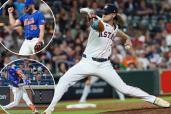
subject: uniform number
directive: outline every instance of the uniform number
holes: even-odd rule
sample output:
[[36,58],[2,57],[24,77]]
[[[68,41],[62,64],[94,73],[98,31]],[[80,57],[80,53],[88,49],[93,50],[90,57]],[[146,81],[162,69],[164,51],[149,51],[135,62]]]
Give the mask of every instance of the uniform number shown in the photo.
[[37,26],[35,25],[31,25],[31,30],[37,30]]

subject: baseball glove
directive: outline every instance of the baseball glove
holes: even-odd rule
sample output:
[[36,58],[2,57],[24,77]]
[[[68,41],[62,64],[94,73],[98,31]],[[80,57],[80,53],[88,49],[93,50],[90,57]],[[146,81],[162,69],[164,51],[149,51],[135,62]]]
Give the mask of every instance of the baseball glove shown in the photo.
[[35,52],[39,52],[43,47],[43,42],[39,41],[40,42],[37,42],[34,48]]

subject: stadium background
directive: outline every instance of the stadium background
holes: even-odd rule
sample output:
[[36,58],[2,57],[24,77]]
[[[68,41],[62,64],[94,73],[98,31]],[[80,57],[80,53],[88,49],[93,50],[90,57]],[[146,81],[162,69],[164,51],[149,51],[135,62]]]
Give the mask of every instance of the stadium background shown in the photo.
[[[112,3],[116,4],[119,8],[119,13],[122,15],[126,22],[124,25],[119,27],[128,34],[131,38],[133,45],[133,50],[125,51],[122,45],[118,44],[113,46],[113,52],[111,57],[111,61],[114,68],[120,71],[133,72],[149,72],[147,71],[157,72],[158,93],[161,95],[171,93],[170,83],[171,77],[171,35],[171,0],[112,0],[49,0],[44,1],[51,7],[56,19],[56,23],[55,34],[52,42],[47,49],[35,56],[28,57],[39,61],[46,65],[54,75],[56,80],[66,72],[69,68],[75,64],[80,60],[85,47],[88,36],[88,25],[86,22],[86,20],[80,17],[79,10],[82,7],[89,7],[95,9],[95,10],[102,9],[106,3]],[[8,52],[1,46],[0,48],[1,56],[1,69],[6,64],[11,61],[21,57],[12,54]],[[1,40],[5,40],[5,34],[3,30],[0,33]],[[4,18],[3,9],[1,9],[1,18]],[[162,86],[163,82],[166,90],[163,90]],[[150,84],[150,80],[148,83],[144,82],[147,86]],[[139,78],[139,74],[136,74],[138,80]]]

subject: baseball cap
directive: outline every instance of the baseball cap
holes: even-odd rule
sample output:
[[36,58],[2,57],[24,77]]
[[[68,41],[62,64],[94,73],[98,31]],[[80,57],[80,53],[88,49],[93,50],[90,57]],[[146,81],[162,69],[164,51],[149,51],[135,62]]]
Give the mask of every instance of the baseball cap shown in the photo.
[[113,4],[108,4],[104,6],[103,10],[104,14],[117,13],[118,12],[118,8]]
[[27,6],[34,4],[34,1],[32,0],[25,0],[25,7],[29,7]]

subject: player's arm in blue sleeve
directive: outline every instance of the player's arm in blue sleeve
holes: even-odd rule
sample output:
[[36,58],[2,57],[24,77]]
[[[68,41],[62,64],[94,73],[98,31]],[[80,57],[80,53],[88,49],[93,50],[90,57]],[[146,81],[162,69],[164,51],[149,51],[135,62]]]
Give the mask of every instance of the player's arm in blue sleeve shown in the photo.
[[9,22],[12,27],[15,27],[21,25],[21,23],[20,19],[18,19],[16,20],[13,15],[14,9],[15,8],[11,7],[8,9],[9,17]]
[[45,19],[42,13],[39,13],[39,17],[38,22],[40,31],[39,36],[39,41],[42,42],[43,42],[44,35],[45,27],[45,22],[46,24]]
[[18,83],[19,85],[19,81],[15,80],[17,81],[14,81],[12,82],[15,87],[19,87]]
[[14,79],[14,77],[10,76],[8,78],[9,83],[14,86],[17,87],[18,87],[19,81]]

